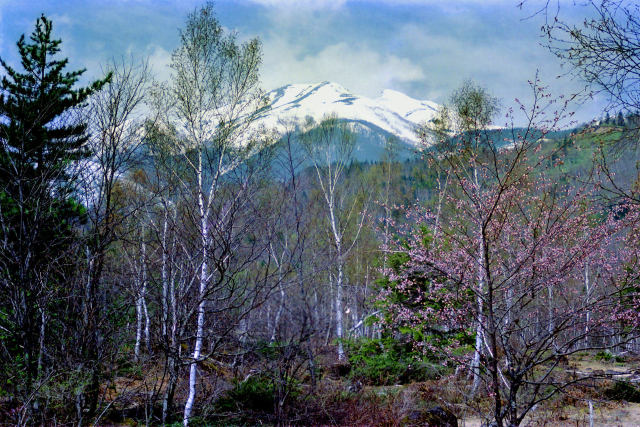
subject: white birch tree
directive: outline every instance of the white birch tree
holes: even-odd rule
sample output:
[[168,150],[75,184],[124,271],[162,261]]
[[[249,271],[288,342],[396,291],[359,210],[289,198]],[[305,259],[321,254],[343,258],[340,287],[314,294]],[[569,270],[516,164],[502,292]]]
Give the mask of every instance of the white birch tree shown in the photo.
[[[197,205],[197,250],[198,274],[196,298],[198,302],[196,311],[195,334],[189,366],[189,392],[184,411],[183,424],[188,426],[196,396],[197,374],[198,363],[202,360],[205,317],[208,299],[214,287],[224,282],[224,275],[232,253],[223,251],[223,258],[213,265],[209,263],[216,250],[216,240],[211,237],[219,228],[227,226],[237,208],[238,194],[226,199],[229,203],[219,203],[227,175],[241,166],[248,156],[254,153],[250,124],[261,106],[262,94],[259,89],[258,71],[261,60],[260,41],[254,39],[245,43],[238,43],[234,34],[226,34],[214,14],[212,4],[208,4],[188,15],[186,27],[180,33],[181,46],[173,53],[171,64],[173,75],[170,92],[173,109],[171,116],[183,142],[176,150],[183,158],[192,180],[182,181],[183,191],[194,195]],[[241,183],[237,191],[247,193],[247,187]],[[224,206],[217,211],[216,206]]]
[[[338,340],[338,359],[342,361],[346,358],[343,345],[344,329],[343,290],[345,278],[345,266],[347,258],[357,241],[366,216],[366,208],[358,212],[357,205],[357,198],[349,198],[342,188],[345,170],[352,161],[352,156],[355,145],[355,136],[351,131],[346,123],[340,122],[336,116],[328,116],[315,128],[312,122],[308,123],[303,143],[316,173],[317,182],[325,202],[329,233],[332,239],[335,263],[335,271],[330,272],[330,281],[335,282],[334,305],[336,320],[336,336]],[[352,232],[349,236],[350,227]]]
[[[461,87],[452,94],[450,105],[442,108],[435,122],[435,132],[439,140],[429,154],[431,165],[438,168],[438,184],[439,190],[436,221],[437,227],[441,219],[443,199],[446,195],[451,174],[454,174],[454,179],[471,183],[468,196],[481,206],[483,202],[483,183],[480,177],[484,171],[483,160],[483,151],[493,148],[488,132],[498,109],[498,100],[490,95],[486,90],[470,81],[465,81]],[[480,383],[480,360],[483,347],[485,326],[484,311],[484,290],[486,282],[486,243],[484,225],[481,220],[476,224],[477,251],[476,308],[475,348],[469,374],[473,376],[472,393],[476,391]],[[429,132],[422,131],[424,145],[430,145]],[[444,185],[440,180],[444,176]],[[440,229],[436,227],[436,234]]]

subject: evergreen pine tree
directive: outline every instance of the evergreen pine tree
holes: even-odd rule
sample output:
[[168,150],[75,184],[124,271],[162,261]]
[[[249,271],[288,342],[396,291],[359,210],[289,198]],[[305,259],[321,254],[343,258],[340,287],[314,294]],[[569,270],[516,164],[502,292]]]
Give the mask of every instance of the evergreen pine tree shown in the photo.
[[[87,124],[75,119],[74,112],[83,105],[87,98],[105,84],[109,77],[95,82],[85,88],[74,89],[74,85],[85,70],[64,72],[69,60],[54,58],[59,53],[61,41],[51,39],[52,23],[43,15],[36,22],[35,29],[27,42],[23,34],[17,42],[22,71],[16,70],[0,59],[4,74],[0,82],[0,328],[5,354],[0,358],[10,364],[0,367],[1,388],[25,395],[32,390],[33,382],[43,371],[44,321],[58,316],[49,313],[59,302],[66,284],[64,256],[74,239],[74,225],[81,221],[83,209],[73,198],[76,184],[69,172],[73,163],[90,155],[87,147]],[[7,385],[3,374],[10,370],[22,377],[20,384]]]

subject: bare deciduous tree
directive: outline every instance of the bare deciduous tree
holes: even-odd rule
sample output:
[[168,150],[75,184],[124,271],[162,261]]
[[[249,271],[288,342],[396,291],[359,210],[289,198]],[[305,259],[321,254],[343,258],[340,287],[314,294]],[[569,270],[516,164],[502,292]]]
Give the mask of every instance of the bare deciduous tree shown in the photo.
[[86,278],[84,282],[83,319],[83,341],[93,362],[91,366],[92,376],[89,401],[90,413],[96,412],[101,364],[106,357],[101,350],[101,345],[115,333],[104,319],[110,315],[104,311],[116,310],[116,307],[101,307],[101,300],[106,301],[102,280],[108,251],[116,241],[124,236],[117,233],[128,233],[121,227],[122,219],[136,210],[136,206],[123,206],[116,196],[116,187],[139,161],[139,150],[142,143],[143,105],[150,78],[147,62],[137,63],[123,60],[119,61],[113,60],[107,67],[107,71],[112,77],[102,90],[92,97],[86,110],[85,120],[90,124],[91,137],[88,143],[93,155],[84,162],[81,172],[81,181],[83,185],[83,201],[88,208],[89,222],[85,236],[86,242]]

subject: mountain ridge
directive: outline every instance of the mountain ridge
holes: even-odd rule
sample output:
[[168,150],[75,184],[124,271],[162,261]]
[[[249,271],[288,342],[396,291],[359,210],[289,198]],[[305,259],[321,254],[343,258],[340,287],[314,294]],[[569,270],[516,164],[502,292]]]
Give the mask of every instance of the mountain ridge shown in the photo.
[[[388,136],[393,135],[399,139],[407,149],[414,150],[421,144],[416,131],[420,126],[434,118],[440,105],[432,101],[415,99],[401,92],[389,89],[384,89],[379,97],[371,98],[353,93],[337,83],[325,81],[318,83],[307,83],[289,84],[273,90],[267,93],[269,100],[267,108],[256,119],[256,125],[284,133],[287,122],[301,123],[309,116],[317,123],[328,115],[333,114],[340,120],[352,123],[357,133],[368,134],[367,141],[360,141],[355,150],[361,154],[355,157],[362,157],[363,153],[379,152]],[[370,157],[367,153],[364,157]],[[378,157],[377,153],[372,157]]]

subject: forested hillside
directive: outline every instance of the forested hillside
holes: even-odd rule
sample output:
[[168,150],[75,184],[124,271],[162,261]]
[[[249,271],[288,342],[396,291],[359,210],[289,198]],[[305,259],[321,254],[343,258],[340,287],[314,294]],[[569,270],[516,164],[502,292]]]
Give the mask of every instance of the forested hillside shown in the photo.
[[[507,108],[479,83],[465,81],[440,108],[413,100],[432,117],[415,128],[415,150],[387,128],[329,113],[319,120],[287,117],[272,128],[263,125],[271,101],[260,88],[261,42],[228,32],[217,20],[213,4],[189,13],[171,60],[171,79],[159,82],[144,59],[113,60],[99,80],[79,85],[85,70],[70,70],[52,21],[41,15],[32,34],[18,39],[19,64],[1,61],[0,116],[0,425],[455,425],[464,418],[468,424],[506,426],[594,421],[593,403],[612,409],[620,401],[639,402],[640,224],[638,114],[626,97],[620,115],[576,124],[565,98],[553,98],[539,80],[531,81],[531,99]],[[397,114],[366,105],[385,119]]]

